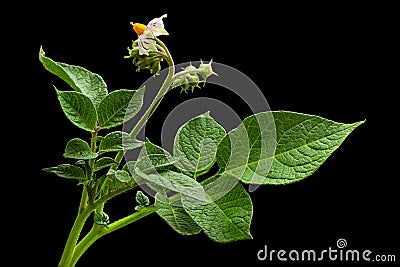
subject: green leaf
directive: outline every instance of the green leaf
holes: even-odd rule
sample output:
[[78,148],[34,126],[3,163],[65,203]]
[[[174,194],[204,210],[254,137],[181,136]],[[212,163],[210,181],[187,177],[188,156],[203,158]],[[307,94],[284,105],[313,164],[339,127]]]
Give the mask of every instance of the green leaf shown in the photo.
[[44,168],[43,170],[50,173],[53,173],[60,177],[65,178],[72,179],[76,179],[80,180],[85,178],[84,170],[80,167],[69,164],[61,164],[55,167]]
[[262,183],[269,184],[293,182],[300,180],[309,176],[317,170],[326,160],[342,143],[352,131],[365,121],[348,124],[335,122],[318,116],[308,115],[297,113],[280,111],[282,112],[273,112],[275,118],[277,139],[277,144],[271,168],[266,178]]
[[54,74],[63,80],[76,91],[80,92],[89,98],[93,103],[96,108],[107,94],[108,94],[107,87],[101,76],[97,74],[91,72],[84,68],[79,66],[69,65],[65,63],[56,62],[49,58],[45,56],[45,52],[43,50],[40,46],[39,60],[48,71]]
[[166,191],[180,193],[188,196],[202,202],[206,202],[209,200],[206,197],[203,187],[196,181],[190,177],[184,174],[175,172],[169,170],[154,174],[146,174],[136,167],[134,173],[144,180],[144,183],[150,187],[158,192],[162,193]]
[[122,167],[122,171],[123,170],[131,174],[131,176],[134,176],[134,170],[136,165],[136,161],[128,161],[130,162],[126,162],[126,164]]
[[143,87],[137,90],[130,90],[122,89],[114,91],[107,95],[102,101],[99,105],[97,110],[98,114],[99,126],[104,129],[108,129],[120,125],[134,117],[138,113],[142,106],[143,102],[143,98],[145,87]]
[[128,150],[137,148],[143,145],[143,142],[136,139],[130,136],[128,133],[119,131],[115,131],[108,134],[104,137],[102,139],[99,146],[99,153],[111,152],[115,152],[123,150]]
[[[272,164],[272,158],[274,154],[276,145],[276,140],[275,123],[274,118],[271,112],[263,112],[251,116],[247,118],[236,128],[230,131],[220,143],[218,147],[217,156],[217,161],[220,168],[219,173],[224,176],[229,177],[234,177],[237,179],[251,181],[254,185],[264,177],[259,174],[262,173],[267,174]],[[255,166],[258,172],[253,171],[250,167],[254,167],[254,162],[259,163]]]
[[182,170],[183,170],[192,174],[194,178],[208,171],[214,163],[216,158],[217,148],[219,144],[226,134],[225,129],[212,118],[209,115],[209,111],[192,119],[186,123],[180,128],[178,130],[174,142],[174,157],[179,160],[174,165]]
[[118,181],[123,182],[121,183],[126,183],[130,182],[133,178],[129,173],[123,170],[116,170],[114,174]]
[[92,152],[87,142],[79,138],[73,138],[67,143],[64,155],[65,158],[82,159],[93,159],[97,157],[98,156],[96,153]]
[[113,158],[109,157],[105,157],[97,159],[94,165],[94,171],[97,171],[107,167],[109,167],[116,163],[116,162]]
[[56,89],[57,96],[63,111],[66,116],[72,123],[80,128],[85,130],[91,132],[93,131],[96,125],[97,117],[96,109],[91,101],[88,97],[81,93],[72,91],[59,91]]
[[253,208],[250,196],[248,194],[240,183],[236,182],[232,189],[221,197],[218,190],[222,183],[211,183],[204,187],[210,201],[202,203],[198,200],[186,195],[182,195],[182,203],[185,210],[202,229],[207,236],[214,241],[223,243],[252,238],[250,231],[250,226],[253,212]]
[[138,190],[136,194],[135,199],[137,203],[138,204],[143,206],[147,206],[150,205],[150,201],[149,199],[142,191]]
[[196,223],[187,213],[183,207],[181,206],[180,199],[170,203],[170,199],[163,195],[158,192],[155,197],[155,202],[156,212],[160,217],[178,233],[184,235],[189,235],[198,234],[202,230]]
[[104,212],[99,213],[96,211],[95,210],[93,219],[95,224],[102,225],[108,228],[108,227],[109,221],[110,223],[109,216]]
[[[219,174],[233,176],[247,184],[286,184],[296,182],[309,176],[317,170],[325,161],[342,143],[353,130],[360,125],[363,121],[350,124],[336,122],[317,116],[285,111],[278,111],[274,112],[265,112],[253,115],[245,119],[239,127],[231,131],[227,137],[219,145],[217,155],[217,161],[221,169]],[[276,138],[271,128],[271,120],[268,115],[273,115],[273,120],[276,127]],[[272,145],[271,140],[275,140],[276,148]],[[248,139],[248,144],[244,141],[239,141]],[[238,151],[243,152],[238,155]]]
[[152,171],[160,171],[164,170],[173,169],[173,165],[175,161],[174,161],[172,157],[167,151],[160,147],[152,143],[147,139],[146,139],[140,152],[136,163],[136,167],[145,173]]

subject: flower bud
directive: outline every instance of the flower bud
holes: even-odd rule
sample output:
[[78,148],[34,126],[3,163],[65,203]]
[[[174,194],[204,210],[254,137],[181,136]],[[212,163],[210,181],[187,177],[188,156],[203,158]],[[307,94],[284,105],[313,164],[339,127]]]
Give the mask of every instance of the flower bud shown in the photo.
[[199,83],[199,77],[195,74],[189,74],[188,76],[187,74],[187,78],[190,88],[191,86],[192,93],[195,87],[196,87],[200,88]]
[[172,88],[181,87],[181,92],[185,92],[187,93],[188,88],[189,90],[189,83],[186,76],[185,75],[180,77],[176,79],[175,79],[171,85]]
[[183,92],[187,93],[189,89],[193,92],[195,87],[196,87],[200,88],[199,84],[199,80],[198,73],[197,75],[198,70],[197,68],[190,64],[190,65],[183,69],[182,71],[184,72],[188,72],[175,80],[172,84],[172,88],[174,88],[180,86],[181,88],[181,92]]
[[157,53],[153,51],[151,51],[146,55],[140,55],[140,53],[137,41],[133,41],[132,44],[132,48],[128,48],[129,55],[124,57],[126,58],[130,58],[132,59],[132,63],[137,67],[136,71],[138,72],[142,70],[143,69],[148,69],[152,75],[154,75],[158,74],[161,69],[161,65],[160,62],[162,61],[162,57]]
[[153,75],[154,75],[158,74],[161,69],[161,64],[159,63],[163,60],[159,58],[153,60],[151,65],[149,69],[150,73]]
[[212,66],[212,58],[209,63],[205,64],[202,60],[201,63],[199,67],[198,66],[199,72],[204,81],[204,85],[206,82],[206,80],[209,76],[214,75],[218,76],[218,74],[213,71]]

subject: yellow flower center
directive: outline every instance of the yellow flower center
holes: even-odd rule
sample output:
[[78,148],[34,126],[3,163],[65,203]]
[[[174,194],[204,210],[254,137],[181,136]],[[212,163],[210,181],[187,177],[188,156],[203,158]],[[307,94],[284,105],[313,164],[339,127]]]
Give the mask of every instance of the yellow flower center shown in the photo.
[[143,35],[143,33],[147,26],[143,24],[139,23],[134,23],[133,25],[133,29],[137,34],[139,37],[142,33]]

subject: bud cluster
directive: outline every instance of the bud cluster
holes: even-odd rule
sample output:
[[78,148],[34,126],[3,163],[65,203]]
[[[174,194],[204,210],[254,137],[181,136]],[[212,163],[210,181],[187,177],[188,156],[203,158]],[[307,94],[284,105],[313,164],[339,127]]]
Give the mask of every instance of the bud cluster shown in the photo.
[[139,52],[139,48],[138,43],[136,40],[132,42],[132,48],[128,48],[129,55],[124,57],[126,58],[130,58],[132,59],[132,63],[137,67],[136,71],[138,72],[142,70],[143,69],[148,69],[152,75],[154,75],[158,74],[161,69],[161,65],[160,63],[163,59],[162,55],[161,55],[156,51],[149,51],[149,55],[144,55],[146,54],[140,55]]
[[181,87],[181,91],[186,93],[190,90],[192,93],[196,87],[200,88],[199,84],[200,82],[200,76],[203,80],[203,86],[204,86],[208,77],[212,75],[217,75],[212,69],[212,60],[207,64],[202,61],[198,68],[197,68],[191,64],[185,68],[182,69],[181,73],[178,73],[176,78],[173,82],[171,86],[172,88]]

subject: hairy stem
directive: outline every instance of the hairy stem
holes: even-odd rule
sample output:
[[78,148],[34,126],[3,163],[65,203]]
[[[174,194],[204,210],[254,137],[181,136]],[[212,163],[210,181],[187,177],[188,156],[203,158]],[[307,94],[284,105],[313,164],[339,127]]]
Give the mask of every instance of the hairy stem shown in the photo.
[[[87,187],[83,186],[82,193],[77,215],[72,228],[69,235],[61,258],[58,266],[68,266],[73,256],[75,251],[75,247],[84,225],[93,210],[89,208],[88,203],[89,197]],[[92,133],[91,140],[91,149],[94,153],[96,150],[96,140],[98,128],[96,126]],[[93,175],[93,170],[94,160],[89,160],[89,170],[90,171],[86,170],[87,179],[90,180]]]
[[177,73],[173,76],[172,80],[175,80],[180,77],[188,74],[196,73],[200,73],[202,71],[198,69],[194,69],[192,70],[184,70]]
[[[169,51],[165,45],[160,39],[156,39],[159,45],[164,51],[166,56],[166,60],[169,66],[168,70],[168,74],[164,82],[159,91],[150,105],[146,111],[131,131],[130,134],[132,137],[136,137],[136,136],[140,131],[145,124],[158,106],[170,87],[174,79],[175,68],[174,67],[174,62],[171,55]],[[123,157],[124,153],[125,152],[121,151],[116,154],[115,161],[118,163],[120,163]],[[116,163],[113,167],[114,171],[118,166]]]
[[[78,214],[75,220],[66,243],[61,259],[58,266],[60,267],[64,267],[69,266],[75,251],[75,247],[81,232],[86,221],[90,214],[91,214],[92,210],[83,208],[82,205],[83,201],[81,201],[81,205],[80,205]],[[84,190],[82,194],[82,199],[84,196],[86,191]]]

